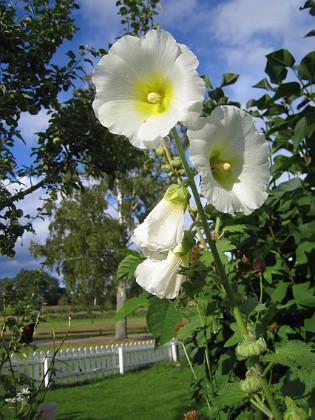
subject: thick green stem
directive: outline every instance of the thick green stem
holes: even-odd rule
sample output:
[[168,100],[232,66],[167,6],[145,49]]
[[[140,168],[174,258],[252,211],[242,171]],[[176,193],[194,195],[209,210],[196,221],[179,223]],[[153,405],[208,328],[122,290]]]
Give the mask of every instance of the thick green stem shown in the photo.
[[[204,211],[197,188],[195,183],[193,174],[186,158],[185,152],[177,132],[176,128],[172,128],[172,133],[175,140],[178,152],[181,158],[192,193],[194,197],[205,236],[213,256],[216,267],[218,273],[230,304],[231,309],[239,329],[245,340],[248,338],[248,333],[241,313],[239,309],[230,283],[226,275],[225,270],[219,255],[216,245],[215,240],[213,240],[209,229],[207,217]],[[281,420],[281,416],[279,412],[275,401],[267,383],[264,377],[260,376],[260,380],[261,386],[267,401],[272,412],[275,420]],[[255,361],[256,368],[260,373],[261,369],[259,361]]]

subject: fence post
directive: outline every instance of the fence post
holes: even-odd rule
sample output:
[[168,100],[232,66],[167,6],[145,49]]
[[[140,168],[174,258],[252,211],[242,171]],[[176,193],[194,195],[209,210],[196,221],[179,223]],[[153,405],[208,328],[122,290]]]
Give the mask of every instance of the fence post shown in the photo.
[[123,353],[123,349],[124,348],[120,347],[118,349],[119,366],[119,372],[122,376],[124,373],[124,366]]
[[172,341],[171,344],[171,358],[174,363],[177,363],[178,361],[178,347],[176,342],[174,341]]
[[43,372],[45,388],[48,388],[49,386],[50,381],[52,374],[52,373],[53,372],[49,371],[50,367],[51,360],[53,360],[49,357],[46,357],[44,360]]

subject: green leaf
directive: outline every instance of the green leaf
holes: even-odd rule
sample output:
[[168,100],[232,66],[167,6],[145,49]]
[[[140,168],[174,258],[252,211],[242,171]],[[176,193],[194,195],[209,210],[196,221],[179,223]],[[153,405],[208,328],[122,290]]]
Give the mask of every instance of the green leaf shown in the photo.
[[262,88],[268,90],[273,90],[273,89],[269,82],[265,77],[264,79],[260,80],[260,81],[252,87],[257,88]]
[[311,318],[304,319],[304,326],[306,331],[309,332],[315,333],[315,311],[313,315]]
[[293,67],[295,60],[291,53],[287,50],[285,49],[282,49],[275,51],[267,55],[266,55],[268,62],[272,63],[274,65],[278,65],[286,67]]
[[127,255],[120,263],[117,270],[116,279],[118,280],[124,277],[125,276],[127,276],[127,281],[131,280],[134,276],[134,274],[138,265],[146,259],[140,253],[136,255],[134,254]]
[[223,228],[223,232],[236,233],[242,233],[247,230],[249,230],[253,232],[255,232],[259,229],[256,226],[252,225],[241,224],[237,224],[235,225],[230,226],[226,226]]
[[245,302],[240,307],[241,312],[247,316],[247,317],[253,312],[255,308],[258,303],[258,299],[257,296],[251,296],[253,297],[248,297]]
[[174,336],[174,332],[176,325],[180,322],[182,318],[181,314],[177,310],[177,302],[175,301],[171,302],[165,299],[154,299],[151,303],[147,315],[147,324],[152,334],[157,340],[159,346],[160,346],[170,341]]
[[307,121],[305,116],[299,120],[295,126],[294,131],[293,137],[292,138],[295,149],[297,149],[301,142],[304,140],[306,132],[307,126]]
[[285,193],[297,190],[299,188],[303,188],[303,184],[300,178],[294,178],[288,181],[284,182],[283,182],[276,188],[271,193],[277,196],[281,196]]
[[275,364],[279,364],[293,368],[297,367],[308,371],[312,371],[315,367],[315,354],[311,352],[311,347],[304,342],[296,340],[292,340],[290,341],[286,341],[275,344],[275,353],[268,353],[260,358],[265,363],[271,362]]
[[312,30],[308,32],[304,37],[305,38],[315,36],[315,30]]
[[226,73],[222,75],[221,87],[233,84],[236,82],[239,76],[239,74],[231,73]]
[[272,301],[275,302],[279,302],[281,303],[285,296],[288,288],[289,284],[288,282],[280,282],[276,288],[271,294],[270,296]]
[[141,293],[138,297],[134,297],[128,300],[122,307],[115,315],[114,319],[117,321],[122,320],[135,311],[140,308],[149,306],[147,299],[149,295],[150,294],[144,291],[145,292]]
[[192,334],[201,328],[201,325],[199,316],[194,316],[189,323],[180,328],[177,334],[176,333],[176,338],[181,341],[184,341],[192,336]]
[[219,389],[218,396],[213,400],[214,404],[221,408],[226,407],[235,408],[239,407],[248,396],[245,392],[240,389],[239,383],[229,383]]
[[293,285],[292,290],[295,302],[299,305],[301,306],[308,307],[315,307],[315,301],[314,290],[312,286],[311,287],[310,282],[305,282],[307,283],[295,284]]
[[243,340],[242,334],[241,333],[239,329],[237,324],[234,322],[235,323],[231,323],[230,326],[231,330],[234,332],[232,336],[227,340],[224,343],[224,347],[231,347],[236,345],[242,342]]
[[274,100],[285,97],[288,97],[292,95],[299,95],[301,90],[299,83],[295,82],[287,82],[289,83],[284,83],[280,84],[273,98]]
[[303,241],[299,243],[296,250],[296,265],[300,265],[307,264],[309,261],[308,254],[310,254],[312,250],[313,251],[315,244],[314,242],[308,241]]
[[213,87],[208,76],[209,75],[204,75],[202,76],[201,76],[204,81],[206,85],[209,89],[213,89]]
[[298,74],[301,79],[309,81],[311,85],[315,80],[315,51],[313,51],[309,53],[302,59],[300,64],[298,68]]

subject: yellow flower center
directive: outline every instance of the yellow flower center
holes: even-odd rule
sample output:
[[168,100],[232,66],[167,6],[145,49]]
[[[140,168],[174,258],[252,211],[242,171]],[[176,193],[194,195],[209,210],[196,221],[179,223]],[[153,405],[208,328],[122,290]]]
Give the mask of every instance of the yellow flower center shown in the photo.
[[151,116],[158,116],[167,111],[170,107],[173,96],[173,89],[169,81],[161,74],[154,74],[137,81],[134,86],[133,95],[135,108],[145,119]]
[[210,157],[210,165],[214,179],[221,185],[227,187],[231,182],[231,164],[227,162],[223,161],[219,161]]
[[159,93],[155,92],[150,92],[147,97],[148,101],[154,104],[160,101],[161,99],[161,95]]
[[217,172],[221,172],[221,174],[226,175],[230,172],[231,168],[231,165],[227,162],[216,162],[218,163],[213,163],[211,167],[213,171]]

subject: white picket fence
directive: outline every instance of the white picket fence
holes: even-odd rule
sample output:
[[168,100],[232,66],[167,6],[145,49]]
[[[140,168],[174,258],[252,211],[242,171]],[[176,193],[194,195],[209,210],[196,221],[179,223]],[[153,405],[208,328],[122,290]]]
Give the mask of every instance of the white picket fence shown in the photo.
[[168,359],[174,362],[178,362],[178,343],[174,340],[167,344],[154,350],[154,340],[147,340],[121,344],[80,348],[76,349],[60,349],[54,360],[52,351],[42,352],[35,352],[29,355],[27,360],[19,358],[15,353],[11,358],[11,366],[21,374],[26,373],[38,384],[43,380],[47,387],[52,382],[56,384],[66,384],[77,383],[94,379],[100,379],[112,374],[123,374],[127,371]]

